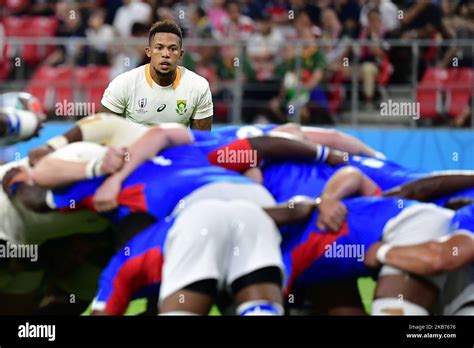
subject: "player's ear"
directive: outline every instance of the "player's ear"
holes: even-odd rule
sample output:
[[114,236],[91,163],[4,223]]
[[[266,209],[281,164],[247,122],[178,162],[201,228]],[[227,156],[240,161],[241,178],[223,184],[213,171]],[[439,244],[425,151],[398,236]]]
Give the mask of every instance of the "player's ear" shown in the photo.
[[184,53],[184,49],[181,49],[180,51],[180,55],[179,59],[181,59],[182,58]]
[[151,49],[148,45],[145,49],[145,52],[148,58],[151,58]]

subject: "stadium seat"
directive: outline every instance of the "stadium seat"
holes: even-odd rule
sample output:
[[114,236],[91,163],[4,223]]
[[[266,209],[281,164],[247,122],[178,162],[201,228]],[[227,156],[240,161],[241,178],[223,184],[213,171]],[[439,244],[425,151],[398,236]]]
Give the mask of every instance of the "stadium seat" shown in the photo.
[[449,116],[454,118],[461,114],[468,107],[473,92],[474,74],[474,70],[467,68],[452,68],[448,70],[448,77],[446,83],[446,92],[447,112]]
[[[33,38],[54,37],[58,26],[58,20],[54,17],[35,16],[27,17],[15,17],[11,16],[5,18],[3,23],[5,28],[5,32],[6,36],[15,37]],[[20,50],[22,59],[28,64],[37,64],[49,55],[54,50],[54,46],[42,46],[35,44],[25,44]]]
[[97,112],[99,108],[103,93],[110,81],[110,70],[111,70],[109,66],[90,66],[88,67],[79,67],[75,69],[75,74],[77,82],[80,88],[83,101],[90,102],[94,103],[94,111]]
[[417,102],[420,103],[420,109],[421,117],[427,119],[436,119],[443,112],[442,107],[442,91],[444,88],[444,83],[448,77],[446,70],[435,68],[428,68],[425,72],[422,79],[417,88],[416,97]]
[[70,67],[58,67],[42,66],[36,70],[28,84],[27,91],[41,100],[46,111],[50,112],[54,111],[55,103],[74,102],[74,92],[73,94],[74,78],[73,69]]

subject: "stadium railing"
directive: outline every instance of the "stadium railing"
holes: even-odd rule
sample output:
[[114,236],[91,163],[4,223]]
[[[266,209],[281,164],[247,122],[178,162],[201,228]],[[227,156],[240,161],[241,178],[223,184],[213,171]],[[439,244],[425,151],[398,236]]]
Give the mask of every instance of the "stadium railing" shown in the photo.
[[[423,77],[419,80],[419,64],[423,58],[420,50],[430,47],[437,49],[453,47],[461,47],[470,48],[474,58],[474,40],[399,40],[387,39],[382,42],[392,48],[397,47],[409,50],[409,77],[408,82],[400,84],[389,83],[378,87],[381,93],[381,101],[386,102],[391,100],[396,103],[419,102],[425,115],[420,115],[426,120],[453,117],[461,109],[460,104],[464,103],[470,109],[471,123],[474,127],[474,82],[472,68],[458,74],[456,79],[438,80],[434,83],[430,78],[428,69]],[[402,124],[414,127],[420,124],[418,120],[408,115],[391,119],[380,115],[379,111],[372,112],[374,117],[368,119],[363,116],[371,112],[360,108],[360,52],[362,47],[374,44],[372,40],[332,40],[296,41],[285,42],[285,47],[291,46],[295,49],[294,73],[301,81],[303,70],[302,52],[305,45],[315,44],[319,47],[335,46],[340,43],[351,49],[352,54],[347,62],[351,70],[350,80],[336,83],[325,82],[321,85],[325,91],[339,91],[340,107],[336,106],[332,111],[339,123],[355,125],[369,121],[373,124]],[[63,45],[69,47],[91,47],[94,43],[85,38],[31,37],[11,37],[2,38],[3,45],[7,48],[1,57],[2,62],[9,61],[12,71],[9,79],[0,80],[0,91],[23,90],[31,86],[31,80],[42,66],[40,62],[34,65],[31,59],[37,57],[43,58],[55,47]],[[245,120],[245,110],[256,110],[262,106],[262,100],[253,98],[256,92],[274,91],[280,87],[279,83],[244,82],[244,64],[240,64],[246,57],[246,47],[250,42],[223,42],[206,39],[193,39],[184,41],[184,48],[198,51],[200,47],[213,46],[219,48],[233,44],[237,49],[234,78],[226,84],[229,94],[220,101],[226,113],[228,118],[220,120],[236,124]],[[98,75],[92,74],[85,69],[76,67],[74,60],[69,60],[68,65],[81,72],[71,74],[70,80],[62,79],[58,88],[63,88],[62,94],[56,91],[52,94],[71,96],[73,102],[83,101],[92,96],[95,104],[100,94],[99,89],[104,88],[104,71],[108,70],[105,66]],[[114,52],[126,52],[127,48],[139,45],[146,46],[148,40],[139,38],[130,39],[107,43],[107,47]],[[298,100],[287,106],[287,113],[290,119],[296,122],[300,121],[301,104]],[[54,95],[45,93],[50,99],[42,101],[49,103],[46,107],[51,109],[59,101]],[[43,80],[45,89],[53,87],[51,80],[34,79],[36,89]],[[302,85],[297,83],[293,92],[297,96],[303,94]],[[90,78],[77,78],[81,74]],[[452,68],[457,68],[453,59]],[[29,59],[23,58],[26,53]],[[453,74],[448,71],[448,76]]]

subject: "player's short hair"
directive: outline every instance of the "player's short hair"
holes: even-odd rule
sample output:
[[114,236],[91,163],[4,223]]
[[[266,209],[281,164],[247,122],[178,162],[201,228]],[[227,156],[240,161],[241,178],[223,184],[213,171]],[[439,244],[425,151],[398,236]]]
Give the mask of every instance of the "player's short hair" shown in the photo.
[[181,29],[176,23],[176,22],[169,20],[162,20],[164,21],[159,21],[153,24],[150,29],[149,34],[149,42],[150,44],[152,40],[156,33],[171,33],[176,35],[179,37],[180,45],[181,47],[182,45],[182,39],[183,37]]

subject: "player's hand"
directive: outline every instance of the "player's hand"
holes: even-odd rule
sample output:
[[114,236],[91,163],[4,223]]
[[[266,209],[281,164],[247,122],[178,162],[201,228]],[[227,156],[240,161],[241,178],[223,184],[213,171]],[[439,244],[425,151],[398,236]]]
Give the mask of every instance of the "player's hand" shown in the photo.
[[347,209],[344,204],[340,201],[330,198],[326,197],[322,197],[321,202],[318,206],[319,214],[317,222],[317,227],[322,231],[329,229],[330,231],[337,232],[341,227],[345,220],[347,213]]
[[33,149],[28,153],[30,166],[34,166],[45,156],[55,151],[52,147],[46,144],[45,144]]
[[384,244],[381,242],[377,242],[370,246],[370,247],[367,251],[365,257],[364,263],[367,267],[372,268],[376,268],[374,269],[381,267],[381,263],[378,261],[376,256],[378,249]]
[[96,192],[93,198],[94,208],[99,212],[105,212],[110,211],[114,209],[118,206],[118,196],[120,192],[122,182],[113,175],[105,180]]
[[122,148],[108,147],[107,151],[102,161],[100,169],[101,173],[105,175],[113,174],[121,169],[124,163],[125,154],[127,150],[126,148]]

